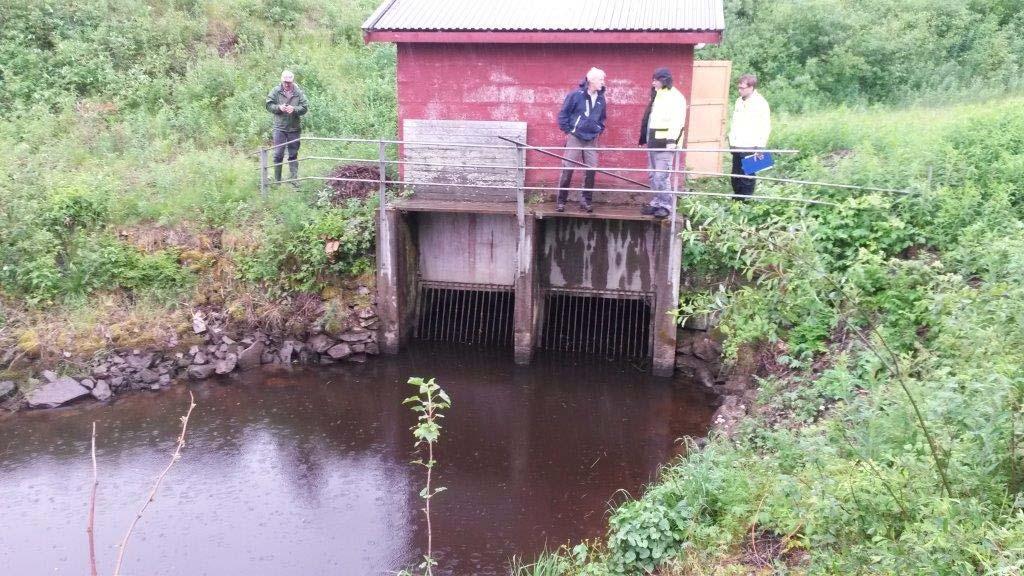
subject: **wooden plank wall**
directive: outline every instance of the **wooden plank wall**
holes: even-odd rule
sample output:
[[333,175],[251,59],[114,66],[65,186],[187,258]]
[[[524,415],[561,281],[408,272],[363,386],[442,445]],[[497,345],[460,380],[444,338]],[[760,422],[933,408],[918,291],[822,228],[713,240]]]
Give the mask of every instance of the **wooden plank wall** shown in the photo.
[[508,216],[462,213],[417,213],[420,278],[427,281],[449,282],[511,286],[515,279],[517,228],[515,217]]
[[[516,148],[495,136],[503,136],[525,143],[527,127],[526,122],[406,119],[403,123],[404,141],[409,142],[452,143],[498,145],[503,148],[477,148],[408,144],[404,145],[404,158],[409,161],[436,164],[432,166],[405,164],[404,180],[411,182],[424,182],[429,184],[410,187],[417,198],[428,199],[474,200],[490,202],[514,202],[516,198],[515,189],[520,186],[520,176],[516,169]],[[468,188],[451,184],[468,185],[505,186],[509,188]],[[497,168],[474,168],[466,165],[501,166]],[[435,165],[452,165],[456,167]]]
[[[695,61],[693,74],[694,82],[689,113],[689,132],[687,140],[687,148],[723,148],[726,144],[726,122],[729,106],[729,94],[731,71],[731,61]],[[686,155],[686,167],[691,170],[709,172],[721,172],[723,168],[722,160],[724,156],[721,152],[691,152]],[[688,178],[696,178],[707,177],[701,175],[692,175]]]

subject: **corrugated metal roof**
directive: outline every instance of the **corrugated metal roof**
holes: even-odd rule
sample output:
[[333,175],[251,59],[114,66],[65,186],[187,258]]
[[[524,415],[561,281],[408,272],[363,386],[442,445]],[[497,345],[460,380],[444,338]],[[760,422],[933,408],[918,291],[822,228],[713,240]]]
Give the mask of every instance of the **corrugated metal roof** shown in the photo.
[[363,30],[414,31],[720,31],[724,29],[723,0],[386,0],[363,24]]

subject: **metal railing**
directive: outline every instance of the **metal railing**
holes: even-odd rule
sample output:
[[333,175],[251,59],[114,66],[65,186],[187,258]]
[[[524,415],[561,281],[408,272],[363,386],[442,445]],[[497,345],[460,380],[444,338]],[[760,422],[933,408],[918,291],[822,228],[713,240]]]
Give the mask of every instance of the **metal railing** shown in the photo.
[[[292,161],[282,157],[280,162],[271,163],[271,151],[298,142],[318,142],[363,150],[365,155],[311,155],[294,158],[298,163],[325,162],[376,166],[377,178],[334,176],[305,176],[274,182],[279,184],[307,181],[344,182],[376,185],[378,195],[380,224],[378,231],[383,245],[389,245],[392,232],[387,224],[388,187],[409,187],[414,191],[420,187],[443,187],[447,189],[504,190],[514,193],[518,226],[519,250],[526,250],[526,192],[584,191],[625,194],[664,194],[672,197],[719,198],[737,198],[828,206],[839,206],[836,202],[805,197],[758,194],[739,196],[728,193],[698,191],[679,186],[689,176],[708,176],[736,178],[847,190],[857,190],[905,195],[912,192],[904,190],[753,175],[737,175],[721,172],[683,169],[680,164],[681,156],[686,153],[769,152],[782,155],[797,154],[799,150],[785,149],[700,148],[674,148],[670,170],[629,166],[589,166],[582,162],[570,160],[555,152],[589,150],[599,153],[648,154],[649,148],[606,147],[578,148],[559,146],[536,146],[502,137],[495,137],[495,143],[475,143],[304,136],[297,139],[259,150],[260,190],[266,196],[270,187],[269,168],[282,166]],[[565,169],[564,165],[527,165],[527,151],[568,161],[573,170],[594,170],[632,185],[624,188],[595,188],[546,186],[527,183],[529,172],[560,171]],[[487,170],[508,171],[510,182],[495,184],[428,181],[387,176],[389,167],[422,167],[446,170]],[[433,162],[409,159],[406,152],[420,147],[467,152],[486,150],[509,151],[511,160],[507,163],[458,161]],[[622,175],[631,173],[650,175],[657,172],[669,177],[669,190],[652,190],[650,186]],[[379,264],[381,273],[388,282],[392,280],[393,264],[385,253]],[[675,287],[679,279],[671,272],[679,268],[678,255],[673,251],[668,267],[668,281]],[[669,222],[671,237],[675,237],[677,225],[677,201],[670,204]],[[517,270],[524,259],[524,253],[518,253]],[[395,150],[393,157],[389,153],[390,148]]]
[[[648,148],[606,147],[580,148],[557,146],[534,146],[512,141],[490,144],[379,139],[337,138],[304,136],[294,140],[259,150],[261,193],[266,194],[272,184],[296,183],[306,181],[374,183],[383,191],[389,186],[415,187],[424,186],[444,186],[457,189],[506,190],[521,194],[523,188],[540,192],[558,191],[558,187],[530,185],[525,184],[525,173],[565,170],[563,166],[539,165],[527,165],[525,151],[533,151],[562,158],[550,151],[567,151],[590,150],[599,153],[649,153]],[[590,189],[595,192],[609,192],[633,194],[666,194],[682,197],[737,198],[734,194],[679,189],[678,178],[690,176],[707,176],[737,178],[780,183],[906,195],[911,191],[878,187],[752,175],[739,175],[721,172],[680,168],[679,156],[686,153],[769,152],[775,154],[796,154],[798,150],[786,149],[699,148],[675,148],[671,170],[637,167],[587,166],[581,162],[576,163],[580,170],[594,170],[631,183],[634,187]],[[377,167],[378,175],[376,179],[325,176],[305,176],[272,182],[269,178],[269,168],[282,166],[291,161],[284,158],[279,162],[271,163],[271,151],[296,142],[327,142],[345,144],[377,145],[377,157],[309,155],[296,157],[295,162],[307,163],[312,161],[372,165]],[[387,171],[390,166],[477,170],[505,170],[521,172],[518,185],[469,184],[387,178]],[[389,158],[388,146],[396,146],[402,149],[421,147],[455,150],[464,149],[515,150],[517,160],[516,164],[427,162],[400,157]],[[667,191],[652,191],[648,185],[620,176],[626,173],[649,174],[657,172],[666,173],[673,180],[673,187]],[[755,194],[744,198],[768,201],[778,201],[830,206],[837,206],[835,202],[802,197]],[[566,191],[584,191],[583,187],[568,187]],[[386,198],[382,195],[381,202],[386,202]]]

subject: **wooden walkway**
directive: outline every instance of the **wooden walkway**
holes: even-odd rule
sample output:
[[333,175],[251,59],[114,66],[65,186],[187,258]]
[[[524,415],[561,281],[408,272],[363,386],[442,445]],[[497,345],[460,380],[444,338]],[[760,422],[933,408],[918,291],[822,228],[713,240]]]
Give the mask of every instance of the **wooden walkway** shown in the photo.
[[[554,218],[588,218],[612,220],[647,221],[657,219],[640,213],[640,205],[607,204],[595,203],[593,213],[586,213],[580,209],[578,202],[567,203],[565,212],[560,213],[556,211],[554,202],[542,202],[525,204],[526,216],[537,219]],[[391,202],[388,207],[405,212],[431,212],[493,214],[516,216],[516,204],[512,202],[493,202],[403,198]]]

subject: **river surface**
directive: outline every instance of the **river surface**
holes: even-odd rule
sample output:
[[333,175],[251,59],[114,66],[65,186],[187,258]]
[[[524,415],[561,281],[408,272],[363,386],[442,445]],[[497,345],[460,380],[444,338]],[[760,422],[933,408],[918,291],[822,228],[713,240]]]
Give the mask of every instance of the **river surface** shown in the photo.
[[424,469],[413,465],[412,413],[401,401],[416,391],[405,382],[411,376],[436,377],[452,398],[436,456],[435,484],[447,487],[432,505],[434,547],[443,574],[504,574],[513,553],[531,558],[544,549],[605,534],[610,503],[622,500],[621,488],[635,497],[655,476],[658,468],[682,452],[679,437],[705,435],[715,400],[694,382],[653,378],[633,368],[601,361],[540,358],[530,367],[515,367],[507,355],[464,349],[418,348],[398,356],[315,370],[262,371],[123,397],[111,404],[85,403],[48,411],[26,411],[0,418],[0,575],[88,574],[87,520],[92,476],[90,440],[92,422],[96,421],[99,485],[96,508],[96,547],[100,574],[113,572],[119,542],[172,453],[191,389],[198,403],[189,423],[186,447],[135,530],[125,555],[123,576],[344,575],[390,574],[414,565],[426,547],[426,531],[417,494],[424,482]]

